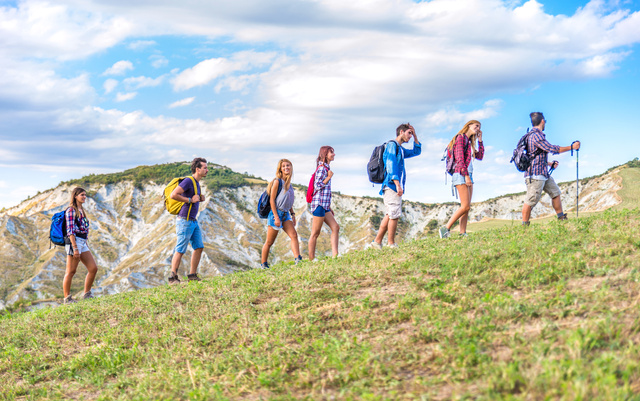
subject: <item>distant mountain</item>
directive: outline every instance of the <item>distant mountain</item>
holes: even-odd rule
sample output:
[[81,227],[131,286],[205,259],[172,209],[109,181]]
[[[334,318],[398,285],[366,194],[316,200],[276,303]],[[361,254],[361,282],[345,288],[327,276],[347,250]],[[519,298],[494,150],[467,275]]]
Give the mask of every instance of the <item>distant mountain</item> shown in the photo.
[[[142,166],[116,174],[93,175],[61,184],[0,213],[0,309],[28,304],[42,305],[59,300],[62,296],[61,282],[65,271],[65,255],[62,247],[50,247],[48,233],[51,216],[67,206],[71,189],[78,186],[85,188],[89,196],[85,205],[91,222],[89,245],[99,266],[94,293],[99,296],[165,284],[175,242],[175,217],[165,212],[162,195],[164,186],[172,177],[189,175],[189,163],[171,163],[152,166]],[[267,184],[265,180],[235,172],[224,166],[210,164],[209,176],[202,182],[203,192],[207,196],[198,218],[204,233],[205,248],[199,270],[202,276],[207,277],[258,267],[265,236],[265,221],[258,218],[255,212],[255,203]],[[340,254],[364,248],[373,238],[384,211],[381,198],[357,197],[334,193],[332,205],[341,228]],[[457,203],[435,204],[405,202],[398,235],[402,241],[434,234],[437,227],[445,222],[457,207]],[[600,176],[581,180],[580,211],[599,211],[621,203],[617,191],[623,186],[618,171],[630,167],[626,165],[615,168]],[[474,222],[488,219],[519,219],[523,194],[512,194],[471,205],[470,221]],[[296,200],[294,206],[299,221],[297,227],[301,242],[301,252],[305,255],[311,219],[305,200],[306,187],[295,186]],[[271,262],[292,260],[288,237],[282,233],[272,249]],[[575,182],[561,184],[563,203],[567,211],[575,206]],[[534,211],[533,218],[554,214],[546,195]],[[330,255],[329,235],[327,231],[318,240],[318,256]],[[72,293],[81,292],[85,271],[81,264],[73,283]],[[190,247],[180,267],[180,276],[187,273]]]

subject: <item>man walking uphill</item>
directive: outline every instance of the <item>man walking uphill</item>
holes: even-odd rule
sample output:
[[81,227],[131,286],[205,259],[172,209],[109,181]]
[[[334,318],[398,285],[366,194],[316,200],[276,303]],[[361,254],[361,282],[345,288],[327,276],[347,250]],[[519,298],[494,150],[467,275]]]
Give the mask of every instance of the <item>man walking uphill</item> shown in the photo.
[[529,221],[532,209],[537,204],[541,198],[543,191],[549,194],[552,199],[552,205],[556,213],[559,220],[567,220],[567,215],[563,213],[560,196],[561,192],[554,180],[550,175],[548,167],[556,168],[558,165],[558,161],[547,162],[548,153],[557,154],[580,148],[580,142],[576,141],[572,145],[563,147],[550,144],[546,139],[544,132],[546,124],[546,120],[541,112],[532,112],[530,116],[533,128],[530,133],[527,139],[527,152],[535,156],[529,168],[524,174],[527,190],[522,211],[522,217],[523,225],[529,225]]
[[[388,243],[389,247],[398,247],[395,243],[395,236],[399,219],[401,215],[402,200],[406,179],[406,171],[404,165],[405,158],[410,158],[421,154],[421,146],[414,129],[408,122],[397,127],[395,140],[389,141],[386,146],[383,157],[385,168],[385,176],[380,193],[383,197],[386,213],[382,221],[377,235],[371,246],[377,249],[381,249],[384,236],[388,231]],[[401,145],[410,141],[412,137],[414,141],[413,149],[405,149]]]
[[170,198],[184,203],[177,217],[176,226],[177,242],[171,265],[171,274],[169,278],[169,283],[174,284],[181,283],[177,273],[182,257],[186,251],[189,241],[193,249],[191,260],[190,271],[187,276],[189,281],[201,281],[197,274],[197,270],[204,247],[200,228],[196,218],[199,207],[199,203],[204,201],[204,197],[201,193],[200,180],[207,176],[208,170],[207,161],[203,158],[196,158],[192,161],[191,168],[192,176],[184,179],[173,191]]

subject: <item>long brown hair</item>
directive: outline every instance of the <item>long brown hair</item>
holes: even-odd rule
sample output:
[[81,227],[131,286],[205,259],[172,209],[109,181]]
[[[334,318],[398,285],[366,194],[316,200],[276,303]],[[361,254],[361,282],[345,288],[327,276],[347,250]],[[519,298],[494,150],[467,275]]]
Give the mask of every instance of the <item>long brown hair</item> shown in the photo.
[[[278,163],[276,173],[276,178],[282,179],[285,183],[283,190],[288,187],[290,186],[293,174],[293,164],[287,159],[281,159]],[[286,162],[290,164],[291,166],[291,173],[290,175],[285,177],[283,173],[282,172],[282,164]],[[276,180],[272,180],[269,184],[267,189],[267,193],[270,194],[272,186],[275,181]]]
[[[448,149],[453,153],[453,147],[455,143],[456,139],[459,135],[465,135],[470,126],[470,125],[477,124],[481,125],[480,121],[474,120],[469,120],[463,127],[452,139],[448,145]],[[473,133],[469,138],[474,154],[477,150],[476,142],[477,140],[477,134]]]
[[79,204],[76,200],[76,196],[80,195],[82,193],[87,191],[80,187],[75,187],[77,188],[74,188],[71,194],[71,198],[70,200],[69,207],[73,208],[75,212],[79,218],[82,213],[82,216],[86,217],[86,214],[81,204]]
[[319,151],[318,157],[317,158],[316,163],[320,162],[327,163],[328,153],[331,152],[335,152],[333,147],[329,146],[322,146]]

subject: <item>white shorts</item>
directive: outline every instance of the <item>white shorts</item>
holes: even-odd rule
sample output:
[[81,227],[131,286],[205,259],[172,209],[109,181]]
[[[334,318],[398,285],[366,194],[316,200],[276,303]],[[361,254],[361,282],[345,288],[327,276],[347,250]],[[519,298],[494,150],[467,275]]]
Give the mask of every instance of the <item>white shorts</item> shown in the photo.
[[[80,238],[76,236],[76,243],[78,250],[80,254],[90,251],[87,245],[87,240]],[[74,254],[72,244],[65,244],[67,255],[73,256]]]
[[386,188],[384,191],[383,200],[386,209],[386,213],[390,219],[399,219],[402,213],[402,197],[398,196],[397,192],[390,188]]

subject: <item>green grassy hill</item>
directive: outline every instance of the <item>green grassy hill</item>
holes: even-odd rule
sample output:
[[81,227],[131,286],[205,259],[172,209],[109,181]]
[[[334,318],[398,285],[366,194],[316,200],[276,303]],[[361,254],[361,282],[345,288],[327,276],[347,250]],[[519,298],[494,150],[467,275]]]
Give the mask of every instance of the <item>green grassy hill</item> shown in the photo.
[[470,238],[445,240],[431,238],[403,244],[395,250],[352,252],[340,258],[237,273],[201,282],[120,294],[53,309],[0,317],[0,391],[3,399],[101,399],[105,400],[188,399],[514,399],[620,400],[640,398],[640,210],[607,212],[565,222],[554,221],[525,228],[508,226],[475,233]]

